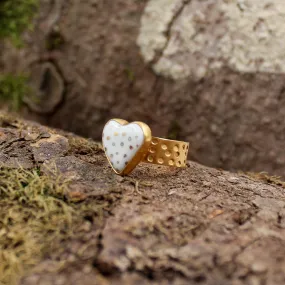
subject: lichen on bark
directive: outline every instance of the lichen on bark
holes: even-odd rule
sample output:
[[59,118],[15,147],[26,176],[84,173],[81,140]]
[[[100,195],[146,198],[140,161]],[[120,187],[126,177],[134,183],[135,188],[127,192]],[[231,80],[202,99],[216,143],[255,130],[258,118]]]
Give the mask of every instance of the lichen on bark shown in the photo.
[[[160,0],[149,0],[142,17],[139,37],[137,41],[146,62],[150,62],[154,58],[156,53],[160,54],[159,58],[152,64],[154,71],[158,74],[178,80],[192,77],[198,79],[203,78],[214,70],[228,67],[239,72],[256,73],[254,72],[284,73],[283,44],[285,36],[284,29],[284,6],[279,0],[265,1],[248,0],[244,1],[216,1],[210,0],[204,1],[194,0],[190,1]],[[183,5],[181,12],[177,17],[175,7]]]

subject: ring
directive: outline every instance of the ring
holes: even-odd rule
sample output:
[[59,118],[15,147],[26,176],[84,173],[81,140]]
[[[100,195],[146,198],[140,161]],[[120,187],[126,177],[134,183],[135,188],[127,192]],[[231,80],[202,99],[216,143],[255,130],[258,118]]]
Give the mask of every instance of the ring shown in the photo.
[[110,119],[103,128],[102,141],[105,154],[109,162],[116,174],[125,175],[129,173],[141,162],[149,163],[168,166],[185,167],[186,163],[189,146],[189,143],[185,142],[160,138],[152,136],[149,126],[142,122],[135,122],[129,123],[128,121],[120,119]]

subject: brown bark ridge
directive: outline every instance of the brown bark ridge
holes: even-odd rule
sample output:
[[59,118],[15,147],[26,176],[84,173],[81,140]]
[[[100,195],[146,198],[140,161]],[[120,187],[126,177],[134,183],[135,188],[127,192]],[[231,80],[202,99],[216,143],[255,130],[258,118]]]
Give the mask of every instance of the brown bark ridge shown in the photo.
[[[139,120],[149,123],[155,135],[174,137],[191,142],[191,158],[206,165],[232,170],[261,171],[283,175],[285,167],[284,112],[284,96],[285,84],[282,61],[282,43],[276,43],[283,37],[282,26],[284,22],[280,0],[271,0],[264,6],[259,1],[200,1],[142,0],[138,1],[128,0],[109,1],[101,0],[80,2],[75,0],[57,1],[41,1],[39,16],[33,33],[25,34],[26,48],[20,51],[15,50],[9,46],[4,50],[1,62],[2,71],[31,72],[32,78],[31,82],[40,98],[38,105],[28,100],[29,111],[23,112],[29,117],[46,124],[96,139],[100,138],[100,130],[108,119],[116,117],[132,121]],[[152,18],[158,21],[153,23],[154,38],[147,39],[145,32]],[[172,69],[177,66],[186,71],[178,74],[178,80]],[[142,56],[142,50],[155,52],[154,58],[147,59],[147,52]],[[157,26],[162,34],[155,35]],[[162,39],[162,44],[155,42]],[[277,24],[271,22],[276,18]],[[191,36],[184,35],[183,30]]]
[[170,284],[272,284],[276,285],[285,283],[285,209],[284,184],[275,178],[262,175],[249,176],[242,174],[236,174],[203,166],[194,162],[189,161],[185,170],[144,164],[138,166],[130,176],[122,177],[115,175],[108,164],[99,145],[94,142],[77,137],[71,134],[53,130],[36,124],[8,118],[2,115],[0,134],[0,159],[2,167],[10,167],[39,168],[43,171],[50,171],[50,165],[56,166],[62,177],[68,178],[70,182],[68,195],[77,198],[77,202],[87,201],[91,207],[96,207],[99,200],[109,199],[108,208],[103,205],[102,210],[103,223],[99,226],[89,218],[89,225],[79,237],[72,236],[62,242],[61,250],[54,252],[47,251],[40,262],[22,278],[20,284],[26,285],[39,284]]

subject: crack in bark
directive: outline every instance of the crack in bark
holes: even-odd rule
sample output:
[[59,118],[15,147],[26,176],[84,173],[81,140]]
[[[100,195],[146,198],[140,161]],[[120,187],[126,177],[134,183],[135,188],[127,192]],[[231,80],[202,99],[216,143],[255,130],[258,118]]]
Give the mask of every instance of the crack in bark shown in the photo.
[[16,142],[25,141],[23,138],[15,138],[17,139],[12,139],[8,141],[1,145],[0,150],[2,150],[6,149],[10,147]]
[[177,20],[184,10],[184,8],[192,1],[190,0],[183,0],[181,4],[181,6],[173,16],[171,20],[168,24],[166,31],[164,33],[165,39],[166,37],[166,42],[164,46],[161,50],[157,51],[153,59],[151,60],[150,65],[153,66],[157,64],[157,63],[161,58],[169,43],[171,37],[170,36],[171,31],[174,24],[176,20]]
[[55,0],[57,1],[53,1],[51,10],[45,21],[45,28],[44,32],[45,36],[48,35],[53,28],[57,23],[58,22],[61,15],[61,11],[63,6],[64,1],[60,0]]

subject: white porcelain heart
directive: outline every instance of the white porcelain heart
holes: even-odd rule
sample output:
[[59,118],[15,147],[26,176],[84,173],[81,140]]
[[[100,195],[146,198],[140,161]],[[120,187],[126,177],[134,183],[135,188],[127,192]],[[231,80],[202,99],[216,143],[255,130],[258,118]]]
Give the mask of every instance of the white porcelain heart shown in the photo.
[[143,145],[145,140],[144,132],[140,125],[136,123],[132,123],[125,125],[123,125],[114,120],[110,120],[105,126],[103,132],[102,140],[104,149],[109,161],[114,169],[117,173],[122,173],[126,167],[132,160]]

